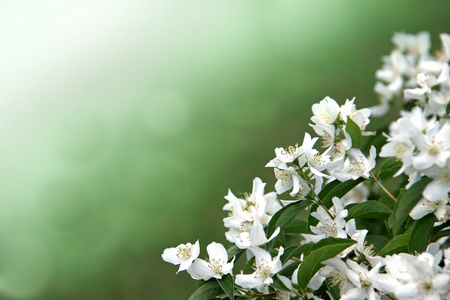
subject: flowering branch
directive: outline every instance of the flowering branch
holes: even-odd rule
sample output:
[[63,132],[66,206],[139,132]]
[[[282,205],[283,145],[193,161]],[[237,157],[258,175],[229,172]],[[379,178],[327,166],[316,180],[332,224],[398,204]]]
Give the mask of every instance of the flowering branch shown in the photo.
[[[380,98],[380,104],[371,108],[356,109],[354,98],[341,105],[328,96],[312,106],[311,126],[317,137],[305,133],[302,145],[275,148],[275,157],[265,165],[273,168],[276,181],[274,192],[265,192],[266,184],[259,178],[254,178],[251,192],[239,198],[229,190],[223,209],[229,213],[223,220],[226,230],[225,237],[232,245],[227,251],[223,245],[213,242],[207,246],[208,259],[201,259],[199,242],[183,244],[163,251],[162,259],[179,266],[178,272],[186,270],[193,279],[205,281],[189,299],[194,300],[206,300],[212,297],[231,300],[240,299],[358,299],[450,299],[450,198],[450,120],[448,115],[450,98],[450,35],[441,34],[442,48],[435,57],[429,54],[430,42],[429,33],[422,32],[416,35],[396,33],[392,40],[395,46],[390,55],[383,58],[384,64],[376,73],[375,91]],[[381,166],[378,179],[372,172],[378,161],[376,147],[364,138],[377,134],[366,130],[372,116],[381,116],[398,103],[403,109],[398,119],[389,125],[389,132],[378,156],[387,158]],[[393,175],[401,177],[404,183],[392,193],[380,182]],[[245,268],[236,272],[234,261],[246,256]],[[376,184],[390,197],[380,197],[375,191]],[[317,149],[316,142],[320,137],[324,146]],[[363,143],[370,144],[369,152],[363,151]]]

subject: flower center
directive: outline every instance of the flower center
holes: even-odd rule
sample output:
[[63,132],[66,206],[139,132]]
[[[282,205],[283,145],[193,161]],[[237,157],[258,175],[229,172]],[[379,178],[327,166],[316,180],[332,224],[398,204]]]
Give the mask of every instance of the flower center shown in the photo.
[[403,159],[404,155],[404,154],[407,150],[407,146],[406,148],[403,144],[396,144],[395,148],[396,150],[396,154],[395,156],[400,159]]
[[330,273],[331,281],[331,286],[338,286],[341,291],[343,291],[345,288],[347,284],[347,280],[345,275],[342,273],[335,271],[337,272],[334,272]]
[[336,225],[334,221],[330,219],[326,219],[324,224],[320,222],[317,227],[321,228],[323,231],[326,237],[332,237],[336,236],[338,230]]
[[324,158],[323,160],[323,156],[319,154],[316,154],[312,156],[311,161],[314,164],[319,166],[323,166],[326,162]]
[[251,222],[245,221],[246,222],[242,222],[238,229],[240,233],[247,232],[249,232],[250,226],[252,225]]
[[441,179],[444,184],[444,185],[448,186],[450,183],[450,169],[449,171],[443,172],[441,174]]
[[440,150],[442,145],[442,141],[435,141],[437,140],[433,137],[432,136],[431,140],[426,142],[425,146],[427,150],[430,155],[436,155],[440,153]]
[[208,262],[208,267],[214,272],[221,275],[223,266],[225,262],[222,259],[218,258],[214,258],[209,261]]
[[424,291],[429,292],[432,288],[433,287],[431,282],[426,281],[426,283],[425,281],[422,285],[423,290],[426,290]]
[[367,244],[366,240],[365,242],[364,240],[364,255],[367,256],[368,256],[372,257],[376,255],[376,254],[373,248],[375,246],[372,244]]
[[256,279],[269,277],[271,272],[271,268],[269,267],[268,262],[264,259],[263,258],[257,266],[256,265],[255,273],[255,277]]
[[359,272],[358,274],[360,278],[361,287],[365,289],[370,288],[372,285],[372,283],[369,278],[366,277],[364,273]]
[[191,255],[191,247],[190,247],[187,245],[181,244],[183,245],[179,245],[177,248],[178,251],[176,255],[179,260],[184,260],[190,257]]
[[319,118],[326,123],[329,123],[330,121],[330,116],[326,113],[321,113],[320,115],[319,113]]
[[294,156],[295,153],[298,149],[298,144],[294,145],[296,146],[288,146],[288,147],[281,150],[281,154],[287,156]]
[[364,157],[360,155],[359,160],[351,162],[350,165],[348,172],[352,174],[363,174],[366,167],[364,161]]
[[336,223],[331,220],[327,219],[326,221],[326,225],[327,231],[329,234],[329,236],[335,236],[337,233],[337,228]]
[[289,175],[286,171],[278,169],[275,169],[275,175],[276,179],[281,180],[282,183],[281,183],[283,187],[287,185],[290,182],[291,178],[290,173]]

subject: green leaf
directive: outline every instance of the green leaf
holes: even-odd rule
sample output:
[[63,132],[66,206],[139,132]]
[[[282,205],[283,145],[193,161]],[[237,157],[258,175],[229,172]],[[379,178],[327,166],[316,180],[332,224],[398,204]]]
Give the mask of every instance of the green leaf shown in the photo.
[[308,253],[310,248],[315,245],[317,244],[313,243],[308,243],[300,246],[295,246],[295,245],[287,247],[284,252],[284,253],[281,257],[282,264],[284,264],[290,259],[294,256],[298,256],[303,253],[303,254]]
[[[319,197],[325,204],[329,209],[333,204],[332,201],[332,197],[336,197],[341,198],[356,186],[365,180],[364,178],[360,178],[356,180],[348,180],[344,182],[340,182],[336,180],[339,183],[333,185],[332,189],[326,189],[327,193],[321,193],[325,190],[323,190],[319,193]],[[328,183],[325,187],[329,185]],[[331,184],[334,182],[330,183]]]
[[412,230],[408,248],[409,253],[413,254],[417,253],[421,253],[425,251],[429,241],[430,236],[432,232],[434,224],[437,220],[434,214],[428,214],[428,215],[419,220],[417,220]]
[[267,236],[270,237],[276,229],[278,227],[282,227],[293,219],[303,210],[313,202],[309,200],[302,200],[288,205],[284,207],[275,213],[272,217],[268,225],[267,230]]
[[396,202],[390,197],[386,195],[381,197],[380,197],[378,201],[381,203],[382,203],[388,207],[392,210],[394,209],[395,205]]
[[190,296],[188,300],[209,300],[214,298],[221,293],[222,293],[222,289],[218,283],[218,282],[214,280],[215,281],[210,281],[202,285]]
[[408,250],[408,246],[411,234],[407,233],[403,234],[402,234],[395,237],[391,240],[389,242],[380,252],[380,256],[386,257],[384,256],[388,255],[396,254],[400,252],[405,252]]
[[279,273],[279,274],[290,278],[295,270],[297,268],[300,263],[299,261],[296,261],[284,267]]
[[389,240],[387,237],[379,235],[367,235],[366,238],[366,243],[369,245],[373,245],[373,249],[378,253],[386,246],[389,241]]
[[230,261],[235,255],[235,260],[236,260],[241,256],[244,251],[244,249],[240,249],[235,245],[237,244],[232,244],[231,246],[227,248],[227,252],[228,258]]
[[395,157],[389,157],[383,162],[377,175],[377,178],[381,179],[385,179],[391,177],[401,168],[402,164],[400,160]]
[[450,229],[446,229],[448,230],[443,230],[438,232],[437,234],[436,232],[435,239],[436,240],[437,240],[443,237],[450,236]]
[[306,290],[308,284],[311,279],[322,266],[322,262],[336,256],[350,246],[356,243],[356,241],[348,239],[346,240],[340,239],[344,241],[337,244],[327,244],[324,246],[311,252],[310,254],[305,257],[302,263],[299,268],[298,277],[298,284],[301,289]]
[[318,195],[320,199],[324,199],[332,190],[338,186],[341,182],[337,180],[335,180],[331,182],[322,187],[322,188]]
[[311,215],[312,210],[313,211],[316,211],[318,206],[317,204],[313,204],[310,208],[310,209],[307,221],[308,221],[308,225],[307,227],[308,233],[311,233],[312,235],[312,231],[310,230],[310,226],[315,226],[317,225],[319,221]]
[[[316,243],[310,243],[310,246],[306,248],[304,252],[305,256],[307,256],[312,252],[325,246],[332,245],[344,244],[348,244],[349,241],[353,241],[354,240],[338,238],[330,237],[329,237],[323,239]],[[301,245],[304,246],[309,244],[304,244],[306,245]]]
[[431,180],[431,179],[425,177],[416,183],[407,190],[404,190],[397,199],[393,214],[393,221],[392,228],[394,236],[395,236],[403,232],[404,228],[403,226],[409,216],[410,212],[419,201],[422,197],[423,199],[422,192]]
[[347,123],[345,131],[351,136],[352,142],[352,147],[355,148],[360,148],[362,136],[360,127],[354,122],[351,118],[347,117]]
[[217,279],[218,284],[219,284],[222,289],[227,295],[230,299],[234,299],[234,280],[232,275],[230,274],[226,274],[228,275],[223,276],[221,280]]
[[295,218],[290,222],[288,223],[284,229],[284,232],[287,233],[307,233],[308,229],[308,223],[304,220],[296,218]]
[[343,207],[349,211],[350,209],[360,203],[350,203],[346,205]]
[[372,200],[370,201],[362,202],[352,207],[348,212],[347,221],[356,218],[384,219],[388,218],[392,212],[390,208],[378,201]]
[[284,251],[283,255],[281,256],[281,260],[282,264],[284,264],[290,259],[294,256],[296,256],[299,252],[299,248],[301,248],[301,246],[292,245],[292,246],[287,247]]
[[206,283],[206,281],[200,280],[195,280],[196,289],[197,288],[198,288]]
[[241,296],[235,299],[238,300],[246,300],[253,299],[251,300],[255,299],[254,296],[248,295],[245,295]]

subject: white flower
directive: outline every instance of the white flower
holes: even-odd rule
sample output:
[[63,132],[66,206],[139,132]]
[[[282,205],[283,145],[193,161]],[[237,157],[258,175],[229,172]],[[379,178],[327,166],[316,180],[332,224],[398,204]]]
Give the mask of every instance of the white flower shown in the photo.
[[256,247],[252,247],[248,249],[252,252],[255,257],[255,271],[251,274],[240,274],[236,275],[235,283],[242,287],[251,289],[256,288],[260,291],[264,291],[267,286],[273,283],[272,276],[279,272],[282,268],[282,264],[280,258],[284,252],[284,248],[280,246],[278,254],[275,258],[272,258],[269,252],[263,249]]
[[[322,285],[326,277],[325,277],[320,274],[320,269],[310,280],[308,284],[308,288],[315,290],[319,289]],[[301,263],[295,270],[292,275],[292,283],[296,285],[298,285],[298,274]]]
[[384,116],[389,110],[390,106],[389,104],[389,100],[392,99],[393,95],[392,91],[384,84],[383,83],[378,81],[375,85],[374,88],[375,93],[379,95],[379,104],[375,106],[370,107],[373,116],[378,117]]
[[322,147],[325,148],[332,146],[334,143],[337,130],[339,132],[339,128],[337,129],[334,125],[318,123],[319,124],[308,124],[312,127],[316,134],[320,136],[322,141]]
[[276,290],[276,295],[275,299],[280,300],[290,300],[291,298],[296,296],[296,293],[294,292],[294,288],[291,281],[286,277],[282,275],[278,275],[277,273],[277,278],[282,282],[285,287],[289,289],[289,291],[285,290]]
[[425,108],[425,115],[437,115],[441,117],[446,113],[446,109],[449,104],[450,100],[450,93],[443,92],[431,91],[428,96],[429,101],[428,102]]
[[322,262],[325,266],[319,272],[320,276],[332,278],[332,285],[337,285],[339,288],[341,294],[343,294],[354,287],[352,283],[348,280],[347,276],[348,266],[339,258],[335,257]]
[[313,138],[307,133],[305,133],[303,143],[301,147],[303,154],[299,158],[299,163],[300,167],[308,166],[311,172],[315,175],[321,177],[330,177],[325,174],[321,173],[321,171],[325,170],[330,163],[330,159],[329,155],[325,154],[320,154],[317,150],[313,148],[315,143],[319,138]]
[[430,38],[430,34],[427,32],[420,32],[417,34],[400,33],[398,32],[393,34],[392,40],[393,44],[402,52],[406,52],[411,54],[415,54],[421,56],[426,56],[431,46]]
[[387,273],[385,274],[376,274],[373,278],[374,286],[381,291],[394,294],[397,299],[401,300],[438,299],[444,299],[440,297],[447,294],[449,290],[450,275],[442,272],[439,264],[443,253],[441,252],[434,256],[429,253],[423,253],[417,256],[402,253],[398,255],[386,256],[385,260],[386,264],[385,268]]
[[302,150],[296,145],[294,146],[290,146],[286,148],[279,147],[275,149],[275,151],[276,157],[266,164],[266,167],[278,167],[281,165],[285,165],[292,162],[298,157],[302,154]]
[[316,153],[310,156],[308,160],[308,163],[311,171],[314,175],[322,177],[329,177],[329,176],[322,173],[330,164],[331,162],[330,156],[325,154],[321,154],[316,151]]
[[277,194],[282,194],[288,190],[292,189],[290,196],[294,197],[298,195],[303,197],[309,193],[310,189],[306,181],[298,175],[297,171],[293,167],[289,167],[283,168],[281,166],[278,168],[274,168],[275,176],[277,180],[275,187]]
[[442,45],[442,49],[439,55],[438,59],[444,62],[448,62],[450,59],[450,35],[445,33],[441,33],[443,34],[440,34],[440,37]]
[[446,273],[450,273],[450,248],[448,248],[443,251],[444,253],[444,262],[445,266],[444,269],[448,272]]
[[339,106],[335,100],[327,96],[318,104],[313,104],[312,111],[314,115],[311,119],[311,121],[317,124],[333,124],[335,121],[339,113]]
[[383,56],[384,64],[382,69],[376,71],[376,78],[383,81],[383,82],[388,83],[386,87],[391,94],[392,95],[399,95],[404,83],[402,75],[406,75],[411,66],[407,59],[401,52],[397,50],[393,50],[389,56]]
[[357,241],[357,244],[353,246],[355,251],[354,251],[356,256],[358,257],[362,255],[370,264],[373,267],[377,265],[377,264],[384,265],[384,259],[380,256],[378,256],[374,255],[373,246],[374,245],[368,245],[365,241],[368,230],[364,229],[359,231],[354,234],[353,234],[351,238],[356,241]]
[[[379,154],[380,157],[389,157],[394,156],[403,161],[405,157],[407,158],[411,158],[413,154],[415,147],[410,138],[405,134],[399,134],[392,137],[388,137],[387,142],[382,148]],[[400,124],[404,126],[408,124]],[[408,122],[402,122],[405,123],[410,123]],[[401,127],[404,128],[406,127]]]
[[348,268],[345,273],[348,279],[355,287],[345,292],[345,294],[341,294],[341,300],[349,300],[366,299],[371,300],[380,299],[380,295],[376,293],[372,284],[372,278],[376,273],[377,275],[382,263],[380,263],[375,266],[369,271],[364,264],[358,264],[350,259],[346,261]]
[[256,210],[252,207],[251,208],[254,215],[254,221],[252,222],[247,221],[242,223],[238,229],[232,228],[224,234],[229,242],[235,243],[238,248],[242,249],[246,249],[252,247],[259,246],[265,244],[269,241],[276,237],[280,231],[279,226],[274,232],[269,239],[267,239],[262,225],[259,218],[256,215]]
[[447,195],[445,197],[436,201],[432,201],[425,198],[421,199],[411,211],[409,215],[415,220],[418,220],[431,213],[434,213],[437,219],[441,222],[445,222],[449,220],[450,216],[450,212],[449,199]]
[[447,196],[450,191],[450,163],[447,163],[447,166],[443,168],[434,167],[423,171],[424,175],[425,175],[433,179],[433,181],[429,183],[426,187],[423,192],[423,196],[428,199],[432,201],[436,201],[441,199]]
[[347,118],[349,118],[353,120],[360,128],[363,132],[370,121],[371,110],[367,108],[357,110],[355,105],[354,102],[355,98],[354,97],[351,101],[347,99],[345,104],[340,107],[340,119],[347,123]]
[[199,242],[198,239],[194,245],[190,243],[184,244],[180,244],[179,246],[165,249],[162,255],[162,259],[167,262],[171,263],[175,265],[180,265],[178,272],[188,269],[191,265],[194,260],[199,256],[200,250]]
[[334,205],[332,209],[328,212],[321,206],[318,207],[316,212],[313,212],[310,214],[320,222],[315,226],[310,226],[311,231],[315,234],[302,234],[306,240],[316,243],[321,240],[327,237],[343,238],[347,238],[347,233],[345,230],[346,222],[344,218],[348,216],[348,211],[343,208],[342,203],[338,197],[334,197],[332,200]]
[[198,280],[203,280],[207,281],[211,278],[221,279],[223,275],[231,273],[234,263],[234,256],[232,261],[228,264],[228,256],[226,250],[222,244],[213,242],[207,246],[207,251],[209,256],[209,260],[198,259],[197,258],[187,270],[193,279]]
[[223,220],[226,228],[239,228],[242,223],[247,221],[252,222],[255,215],[252,210],[252,207],[256,210],[256,215],[264,226],[266,226],[270,220],[272,215],[282,207],[278,202],[275,192],[264,194],[265,183],[262,182],[260,178],[255,178],[253,182],[252,194],[246,194],[244,199],[237,198],[229,189],[228,195],[224,198],[229,201],[223,208],[223,209],[231,212],[229,216]]
[[350,148],[351,150],[352,142],[350,135],[344,131],[343,131],[345,138],[337,142],[333,142],[333,143],[330,148],[327,149],[324,154],[325,154],[329,155],[332,160],[329,165],[327,169],[331,172],[337,168],[341,168],[342,167],[343,159],[346,153]]
[[[432,73],[418,73],[416,77],[417,84],[421,87],[420,88],[404,89],[404,99],[417,99],[423,102],[425,101],[425,96],[431,92],[433,87],[438,85],[447,81],[449,77],[449,67],[446,63],[444,64],[438,64],[438,70],[433,70],[441,73],[437,76]],[[425,67],[434,68],[435,62],[426,62],[429,64],[423,64],[422,69],[425,65]]]
[[445,167],[447,160],[450,156],[450,122],[445,122],[441,128],[436,133],[437,126],[435,126],[436,129],[426,134],[421,133],[417,134],[414,138],[414,142],[416,146],[420,151],[420,153],[412,158],[413,165],[416,169],[421,170],[426,169],[430,167],[434,164],[440,167]]
[[341,171],[339,170],[335,171],[334,174],[335,178],[342,182],[350,179],[355,180],[360,177],[369,178],[370,176],[369,172],[375,167],[376,148],[373,145],[370,149],[370,155],[368,159],[362,154],[361,150],[352,148],[348,152],[348,156]]

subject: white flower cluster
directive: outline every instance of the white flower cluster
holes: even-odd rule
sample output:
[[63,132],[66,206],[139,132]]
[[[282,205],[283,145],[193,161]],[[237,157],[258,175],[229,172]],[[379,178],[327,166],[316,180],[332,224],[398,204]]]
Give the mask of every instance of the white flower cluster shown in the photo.
[[326,149],[321,153],[313,148],[319,137],[312,138],[309,134],[305,133],[303,143],[299,148],[298,145],[286,148],[275,148],[276,157],[269,162],[265,167],[274,167],[275,176],[278,180],[275,186],[276,191],[279,195],[291,189],[290,195],[302,200],[312,189],[316,194],[320,191],[324,181],[330,182],[336,179],[343,182],[349,179],[355,180],[360,177],[369,178],[369,173],[375,166],[376,148],[371,146],[369,158],[365,156],[358,147],[354,147],[349,127],[355,126],[361,135],[371,135],[364,130],[369,123],[370,109],[357,110],[353,100],[347,100],[345,104],[340,107],[333,98],[327,97],[312,106],[313,115],[310,120],[315,124],[309,124],[323,141],[323,145]]
[[309,226],[313,234],[301,234],[305,238],[305,242],[312,242],[316,243],[323,239],[327,237],[344,238],[351,237],[355,233],[356,229],[354,220],[351,220],[347,223],[345,219],[348,214],[348,210],[344,208],[342,202],[337,196],[332,199],[334,205],[328,210],[321,206],[318,207],[316,212],[312,212],[311,215],[320,222],[315,226]]
[[[449,261],[450,249],[445,250],[445,259],[442,260],[442,252],[437,244],[431,244],[427,252],[416,255],[412,255],[404,253],[392,255],[388,255],[384,258],[378,257],[378,262],[371,266],[364,263],[359,263],[348,258],[345,262],[339,258],[333,258],[324,262],[326,266],[319,272],[321,276],[333,278],[335,284],[338,284],[341,292],[341,299],[382,299],[382,295],[388,295],[391,300],[393,295],[399,300],[440,299],[448,299],[450,290],[450,282]],[[379,273],[383,266],[386,272]],[[443,268],[439,265],[444,262]]]
[[397,175],[404,173],[408,175],[410,183],[408,186],[413,184],[425,175],[433,180],[427,186],[423,192],[423,198],[411,213],[411,216],[415,219],[420,219],[425,215],[433,212],[442,223],[448,220],[450,211],[448,194],[450,190],[450,120],[447,118],[440,118],[435,115],[428,119],[420,107],[414,107],[411,112],[402,112],[402,117],[394,122],[390,126],[390,134],[380,153],[380,157],[389,157],[393,156],[401,160],[403,164]]
[[[386,157],[394,156],[402,161],[403,165],[397,174],[405,173],[409,176],[410,186],[424,176],[434,179],[423,191],[424,197],[410,214],[413,219],[419,219],[430,213],[434,213],[440,222],[446,222],[449,218],[450,208],[448,194],[450,190],[450,122],[447,111],[450,98],[450,70],[449,66],[450,56],[450,35],[441,33],[442,48],[434,58],[427,53],[430,47],[429,34],[421,33],[416,36],[403,34],[395,34],[393,41],[398,48],[392,52],[391,56],[403,57],[402,62],[407,62],[403,69],[410,72],[399,74],[408,77],[407,82],[399,87],[399,92],[403,91],[404,101],[415,100],[414,107],[409,111],[401,111],[402,117],[391,123],[387,144],[383,146],[379,156]],[[389,68],[385,65],[377,74],[387,72]],[[403,85],[409,88],[402,89]],[[403,56],[402,51],[407,53]]]
[[230,230],[226,234],[226,239],[241,249],[246,249],[250,247],[263,245],[272,239],[278,234],[278,230],[267,240],[264,229],[268,224],[272,215],[278,211],[281,207],[275,193],[264,194],[264,190],[265,184],[259,178],[255,178],[253,182],[253,189],[251,194],[245,194],[243,199],[237,198],[230,190],[225,198],[228,202],[223,209],[229,212],[229,216],[224,219],[224,226]]
[[[403,165],[391,172],[410,180],[391,194],[378,177],[382,170],[372,173],[376,165],[376,148],[372,144],[367,157],[360,148],[362,137],[376,134],[366,131],[372,111],[367,108],[357,110],[353,98],[341,106],[329,96],[312,106],[311,126],[318,137],[313,138],[306,132],[301,145],[275,149],[275,158],[265,165],[274,169],[276,181],[275,192],[265,193],[266,184],[259,178],[254,179],[251,193],[238,196],[229,191],[223,208],[229,215],[222,220],[227,230],[225,237],[232,244],[230,256],[223,245],[214,242],[207,246],[209,259],[200,259],[200,242],[183,244],[164,250],[162,257],[164,261],[180,266],[178,272],[185,270],[196,280],[210,281],[217,284],[217,297],[233,300],[237,297],[241,299],[321,299],[450,299],[450,250],[449,246],[450,224],[450,119],[448,113],[450,94],[450,39],[448,34],[441,34],[443,48],[435,58],[428,54],[430,46],[429,35],[422,32],[417,35],[395,34],[393,40],[396,48],[384,61],[383,68],[375,74],[379,80],[375,89],[380,95],[383,103],[372,110],[380,114],[388,110],[392,97],[403,98],[401,117],[390,124],[387,141],[381,148],[380,157],[393,157]],[[428,178],[413,204],[409,205],[410,199],[396,199],[393,194],[398,195],[400,188],[409,188],[423,178]],[[233,273],[235,255],[246,252],[247,265],[244,271]],[[322,152],[315,148],[319,137],[323,143]],[[277,195],[290,195],[290,200],[280,200]],[[297,216],[306,210],[306,222]],[[365,229],[357,222],[370,220]],[[432,216],[421,223],[429,213],[434,213],[438,221]],[[376,186],[381,188],[388,197],[380,195]]]
[[[384,260],[386,273],[381,274],[377,273],[372,275],[372,281],[373,285],[381,294],[394,295],[397,299],[402,300],[437,299],[449,299],[450,295],[450,260],[450,248],[444,251],[445,258],[442,262],[443,253],[436,244],[432,244],[428,247],[428,251],[417,255],[413,255],[402,253],[390,256],[386,256]],[[440,267],[443,262],[444,266]]]
[[395,98],[399,99],[403,102],[408,102],[415,99],[421,101],[420,105],[423,109],[426,115],[435,114],[441,116],[445,114],[450,97],[449,93],[450,89],[449,73],[450,47],[450,35],[446,34],[441,34],[440,36],[442,47],[433,58],[429,53],[431,44],[429,32],[421,32],[417,35],[402,33],[397,33],[393,35],[392,42],[396,46],[389,56],[383,57],[384,64],[382,68],[376,72],[376,76],[380,81],[377,82],[374,89],[379,96],[380,104],[372,108],[372,113],[376,116],[381,116],[385,114],[389,111],[390,103]]
[[198,280],[204,280],[206,281],[212,278],[221,279],[223,275],[231,273],[234,265],[234,258],[228,263],[229,258],[226,250],[222,244],[214,242],[207,246],[207,251],[209,256],[209,260],[199,259],[200,249],[199,240],[193,245],[190,243],[178,245],[177,247],[165,249],[162,255],[163,260],[176,265],[180,265],[178,272],[186,269],[193,279]]

